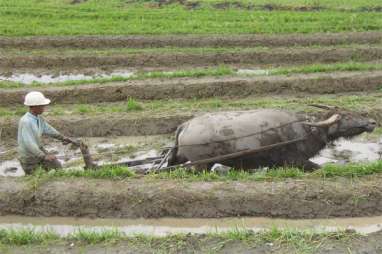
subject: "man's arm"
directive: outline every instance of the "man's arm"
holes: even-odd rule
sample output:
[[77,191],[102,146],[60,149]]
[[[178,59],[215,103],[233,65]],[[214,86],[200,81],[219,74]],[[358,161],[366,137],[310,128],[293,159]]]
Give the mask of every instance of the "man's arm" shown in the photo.
[[46,135],[55,138],[59,139],[60,138],[64,136],[58,132],[55,128],[50,125],[42,118],[40,118],[40,120],[42,124],[43,131],[43,135]]
[[65,143],[63,144],[71,143],[72,141],[70,138],[66,137],[60,133],[53,127],[43,119],[42,118],[43,128],[43,134],[51,137],[61,141]]

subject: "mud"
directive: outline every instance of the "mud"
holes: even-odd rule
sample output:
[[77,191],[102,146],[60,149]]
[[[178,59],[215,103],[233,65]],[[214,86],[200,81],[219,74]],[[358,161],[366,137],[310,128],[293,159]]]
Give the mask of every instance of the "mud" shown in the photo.
[[351,162],[369,162],[378,160],[382,159],[382,139],[378,141],[374,142],[362,142],[358,137],[352,140],[342,139],[338,140],[332,144],[329,144],[326,149],[322,150],[319,155],[311,160],[316,163],[321,165],[328,162],[332,163],[343,164]]
[[382,58],[382,48],[369,46],[370,47],[334,48],[308,48],[296,49],[280,48],[269,50],[254,52],[243,52],[209,53],[200,54],[190,53],[162,53],[164,54],[150,53],[133,54],[126,56],[27,56],[29,57],[20,56],[10,57],[4,56],[0,58],[0,68],[5,70],[19,68],[70,68],[74,69],[79,68],[87,68],[104,66],[107,67],[119,67],[130,68],[159,67],[163,66],[172,67],[213,66],[221,64],[230,65],[257,65],[272,64],[276,65],[295,64],[328,63],[354,61],[370,61],[377,60]]
[[[167,134],[175,132],[177,126],[191,118],[193,116],[187,113],[182,115],[164,116],[150,116],[138,118],[132,118],[125,114],[119,114],[104,116],[84,117],[86,116],[74,116],[58,118],[47,118],[50,124],[57,127],[62,134],[72,137],[98,137],[133,136],[152,135]],[[17,124],[19,119],[0,119],[0,126],[2,129],[2,140],[16,139],[17,135]]]
[[[46,117],[50,124],[57,127],[62,134],[72,137],[107,137],[130,136],[151,135],[170,134],[174,133],[177,127],[184,122],[201,113],[186,113],[182,114],[178,113],[170,116],[166,115],[132,117],[125,114],[111,114],[106,116],[102,115],[88,117],[79,115],[77,116],[50,117]],[[2,142],[11,142],[15,140],[17,136],[17,125],[20,118],[14,118],[8,119],[4,118],[0,120],[0,126],[2,129]],[[380,126],[382,123],[382,109],[373,109],[367,113],[371,118],[375,119]]]
[[382,32],[352,32],[350,33],[321,33],[304,35],[300,34],[274,35],[238,35],[234,36],[214,35],[208,35],[204,36],[196,35],[181,35],[169,36],[165,35],[145,36],[84,36],[72,37],[68,36],[62,37],[26,37],[22,38],[0,37],[0,48],[9,48],[36,49],[66,47],[77,48],[109,48],[128,47],[132,48],[161,47],[252,47],[263,46],[270,47],[275,46],[279,47],[320,45],[324,46],[346,44],[377,44],[382,42]]
[[359,216],[378,216],[382,214],[382,175],[374,175],[370,177],[364,177],[359,179],[313,180],[287,180],[280,182],[192,182],[143,178],[120,181],[87,179],[76,178],[44,181],[34,184],[26,180],[13,178],[0,178],[0,215],[53,216],[119,218],[141,218],[178,217],[190,218],[194,217],[205,218],[212,218],[244,216],[256,216],[296,218],[354,217]]
[[[135,80],[105,84],[96,84],[76,86],[69,86],[42,88],[38,88],[55,103],[66,103],[70,104],[124,101],[131,97],[140,100],[171,99],[178,98],[188,99],[218,97],[240,98],[266,94],[334,94],[344,92],[350,92],[375,91],[380,88],[382,81],[382,71],[375,71],[371,72],[349,72],[306,74],[298,74],[290,76],[267,76],[245,77],[187,78],[143,80],[139,81]],[[27,89],[4,89],[0,90],[0,106],[20,105],[26,93],[33,88]]]
[[310,11],[308,12],[317,11],[328,10],[329,8],[323,6],[317,5],[310,5],[292,6],[277,4],[272,3],[260,5],[258,5],[251,3],[246,4],[241,2],[235,1],[229,1],[224,2],[220,2],[212,5],[214,8],[226,10],[227,9],[234,9],[255,10],[277,11],[298,11],[305,12]]
[[35,217],[13,216],[0,216],[0,229],[32,229],[37,232],[53,232],[62,237],[67,236],[80,230],[84,230],[94,232],[100,232],[113,229],[122,232],[127,236],[142,235],[163,237],[174,234],[196,234],[221,233],[237,229],[246,230],[250,230],[254,232],[260,232],[271,229],[276,226],[279,229],[295,229],[303,231],[310,230],[317,232],[333,232],[349,230],[362,234],[368,234],[377,232],[382,229],[382,217],[337,218],[329,219],[299,219],[299,220],[256,217],[207,218],[182,218],[138,219],[95,219],[83,218],[61,217]]
[[[153,157],[158,157],[163,148],[173,145],[172,135],[156,135],[154,136],[132,136],[124,137],[124,136],[113,138],[114,137],[91,138],[80,138],[84,143],[88,145],[92,158],[97,165],[124,163],[134,160],[138,160]],[[63,170],[72,169],[83,170],[84,166],[83,156],[79,148],[66,145],[51,139],[43,139],[44,147],[49,153],[54,154],[63,166]],[[17,145],[15,140],[7,145],[0,145],[0,176],[6,176],[19,177],[25,175],[17,158]],[[140,171],[140,167],[129,167],[134,171]],[[153,165],[149,164],[144,165],[147,168]],[[2,153],[1,151],[9,151]]]
[[[220,10],[234,9],[247,10],[254,10],[277,11],[309,12],[322,11],[330,11],[353,12],[382,12],[382,6],[364,6],[356,8],[341,8],[331,7],[320,5],[317,1],[311,4],[301,5],[288,5],[271,3],[265,4],[261,4],[247,3],[236,1],[221,1],[207,6]],[[160,8],[167,5],[178,4],[183,6],[187,9],[198,9],[202,7],[203,3],[199,1],[175,0],[161,0],[157,1],[150,1],[146,6],[153,8]],[[131,1],[127,3],[132,3]]]
[[[125,163],[134,160],[138,160],[160,156],[161,152],[166,147],[171,147],[174,143],[174,134],[168,135],[118,137],[114,138],[107,137],[97,138],[81,138],[89,147],[90,153],[94,161],[98,165]],[[344,163],[372,162],[381,159],[382,153],[382,144],[378,137],[368,137],[368,135],[362,135],[350,140],[346,139],[341,139],[329,145],[311,160],[320,165],[327,163],[346,164]],[[56,156],[63,166],[65,171],[68,168],[82,170],[85,165],[79,148],[71,148],[53,140],[44,139],[45,149]],[[18,177],[25,175],[17,159],[16,146],[15,140],[12,145],[4,146],[0,146],[0,176],[7,176]],[[131,170],[136,171],[140,173],[142,168],[150,168],[154,166],[151,162],[143,165],[130,167]],[[6,157],[1,152],[6,150],[13,152]]]

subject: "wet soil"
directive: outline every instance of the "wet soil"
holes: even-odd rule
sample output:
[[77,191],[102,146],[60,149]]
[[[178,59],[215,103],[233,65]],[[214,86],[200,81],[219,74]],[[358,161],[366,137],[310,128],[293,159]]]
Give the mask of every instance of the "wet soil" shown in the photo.
[[382,175],[374,175],[370,177],[365,177],[357,179],[311,180],[290,180],[271,182],[193,182],[144,178],[119,181],[76,178],[31,182],[26,179],[0,178],[0,215],[53,216],[119,218],[141,218],[178,217],[190,218],[194,217],[205,218],[233,217],[238,216],[259,216],[293,218],[316,218],[337,217],[376,216],[382,214]]
[[[345,92],[377,91],[382,83],[382,71],[374,71],[372,72],[345,72],[329,73],[307,74],[299,74],[288,76],[267,76],[245,77],[187,78],[143,80],[139,81],[135,80],[105,84],[99,84],[42,88],[38,88],[55,103],[76,103],[86,103],[109,102],[123,101],[132,98],[143,100],[171,99],[178,98],[188,99],[218,97],[241,98],[253,95],[274,94],[272,95],[287,94],[333,94]],[[22,89],[4,89],[0,90],[0,106],[20,105],[26,93],[37,88],[24,88]]]
[[[148,116],[132,117],[127,114],[114,114],[90,116],[78,115],[55,117],[46,117],[46,118],[52,126],[56,126],[62,134],[72,137],[107,137],[128,136],[151,135],[170,134],[175,133],[176,128],[181,124],[195,116],[204,113],[200,112],[193,113],[178,113],[170,115],[152,115]],[[17,135],[17,127],[19,118],[2,118],[0,121],[0,126],[2,130],[1,138],[3,142],[9,142],[16,139]],[[367,113],[369,117],[375,119],[379,125],[382,124],[382,108],[376,108],[374,109],[370,109]]]
[[161,237],[170,236],[174,234],[196,234],[223,233],[231,231],[235,229],[246,230],[256,232],[262,232],[276,227],[281,230],[295,229],[303,232],[309,230],[319,233],[326,233],[342,231],[351,231],[361,234],[369,234],[381,231],[382,227],[382,216],[370,217],[362,217],[319,219],[287,219],[260,217],[237,217],[215,218],[161,218],[147,219],[143,218],[135,219],[113,218],[89,218],[67,217],[41,217],[19,216],[12,215],[8,216],[0,216],[0,229],[17,230],[32,228],[36,232],[44,232],[49,231],[58,235],[61,237],[65,237],[79,230],[84,230],[88,232],[100,232],[113,229],[123,233],[127,236],[143,235],[154,237]]
[[[90,138],[88,137],[80,139],[88,146],[93,161],[98,165],[125,163],[129,161],[139,160],[161,156],[160,155],[164,147],[169,147],[173,145],[173,135],[155,135],[153,136],[130,136],[108,137]],[[43,140],[44,148],[50,153],[55,155],[62,165],[65,170],[69,169],[83,170],[85,166],[83,156],[79,148],[63,144],[53,139],[45,138]],[[0,176],[7,176],[20,177],[25,175],[24,171],[21,166],[17,158],[17,145],[16,140],[7,140],[9,144],[0,144]],[[130,166],[130,170],[141,172],[144,168],[148,168],[154,166],[149,163],[135,167]]]
[[[185,113],[176,115],[148,116],[138,118],[130,117],[126,114],[117,114],[88,117],[84,116],[74,116],[55,118],[48,118],[50,124],[57,127],[62,134],[74,137],[100,137],[129,136],[153,135],[174,133],[177,127],[178,126],[192,117],[192,114]],[[0,126],[2,129],[2,140],[16,139],[17,135],[17,124],[19,119],[13,118],[15,119],[0,119]]]
[[107,67],[141,68],[148,67],[159,67],[163,66],[172,67],[211,66],[222,64],[229,65],[250,65],[278,64],[276,65],[295,64],[328,63],[354,61],[370,61],[377,60],[382,58],[382,48],[369,46],[371,47],[333,48],[307,48],[297,49],[279,48],[266,51],[250,52],[206,53],[202,54],[188,53],[165,53],[161,54],[153,53],[146,53],[117,56],[29,56],[16,56],[12,57],[8,56],[4,56],[0,58],[0,68],[10,70],[17,68],[74,68],[87,68],[104,66]]
[[324,240],[313,238],[305,247],[304,243],[294,245],[283,242],[278,242],[264,241],[253,239],[249,240],[229,239],[218,237],[203,235],[189,235],[182,240],[176,237],[164,239],[155,239],[148,242],[126,241],[119,242],[116,244],[103,244],[89,245],[78,243],[72,244],[69,242],[50,244],[42,246],[14,247],[16,246],[2,248],[4,254],[45,253],[57,254],[60,253],[90,253],[94,254],[109,253],[209,253],[235,253],[242,254],[257,253],[261,254],[265,253],[286,254],[316,253],[329,254],[347,254],[351,253],[358,254],[378,254],[382,252],[382,233],[378,232],[364,236],[349,236],[349,239],[338,239],[335,237],[330,237]]
[[32,37],[14,38],[0,37],[0,48],[9,48],[36,49],[66,47],[77,48],[107,48],[128,47],[132,48],[163,47],[250,47],[265,46],[270,47],[275,46],[279,47],[320,45],[324,46],[346,44],[374,44],[382,42],[382,32],[353,32],[349,33],[321,33],[304,35],[300,34],[274,35],[238,35],[234,36],[214,35],[203,36],[197,35],[174,35],[138,36],[84,36],[72,37],[68,36],[62,37]]

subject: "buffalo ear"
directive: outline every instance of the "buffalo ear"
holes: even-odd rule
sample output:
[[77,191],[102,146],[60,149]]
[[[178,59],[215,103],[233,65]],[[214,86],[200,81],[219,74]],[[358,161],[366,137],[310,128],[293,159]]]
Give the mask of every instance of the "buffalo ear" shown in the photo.
[[337,107],[328,105],[318,104],[309,104],[309,106],[318,108],[326,110],[334,110],[339,108]]
[[317,122],[305,122],[304,124],[314,127],[329,127],[337,122],[341,119],[341,115],[337,114],[334,114],[329,118],[325,120]]

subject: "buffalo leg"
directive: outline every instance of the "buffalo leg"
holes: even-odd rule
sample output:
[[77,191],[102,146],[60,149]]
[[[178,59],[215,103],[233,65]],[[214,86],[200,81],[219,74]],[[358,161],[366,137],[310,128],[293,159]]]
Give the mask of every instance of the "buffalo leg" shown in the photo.
[[194,165],[193,168],[197,171],[202,171],[207,170],[205,171],[210,171],[211,169],[214,164],[215,163],[204,163],[202,164]]
[[304,161],[304,162],[302,166],[304,170],[304,171],[309,172],[311,172],[320,168],[321,167],[317,164],[309,160],[308,160]]

